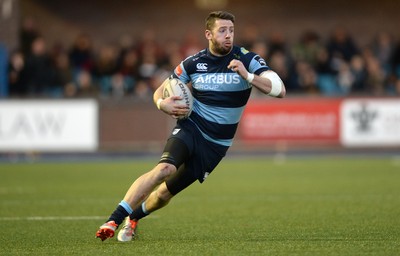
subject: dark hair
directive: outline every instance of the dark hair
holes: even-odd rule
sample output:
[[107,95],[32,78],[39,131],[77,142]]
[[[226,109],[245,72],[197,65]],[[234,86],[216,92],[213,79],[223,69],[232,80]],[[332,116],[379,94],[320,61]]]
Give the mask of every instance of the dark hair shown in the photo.
[[217,19],[229,20],[233,22],[234,24],[235,20],[235,16],[232,14],[228,12],[224,11],[213,11],[215,12],[211,12],[206,19],[206,29],[211,31]]

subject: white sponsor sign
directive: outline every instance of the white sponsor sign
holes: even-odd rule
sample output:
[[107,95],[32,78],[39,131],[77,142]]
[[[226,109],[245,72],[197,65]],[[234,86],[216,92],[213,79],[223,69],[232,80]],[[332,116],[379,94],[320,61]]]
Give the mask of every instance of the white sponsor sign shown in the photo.
[[93,151],[97,149],[98,145],[98,103],[94,100],[11,100],[0,102],[0,151],[4,152],[23,151]]
[[344,100],[341,109],[341,141],[343,145],[348,146],[400,146],[400,100],[368,99],[351,99],[349,100]]

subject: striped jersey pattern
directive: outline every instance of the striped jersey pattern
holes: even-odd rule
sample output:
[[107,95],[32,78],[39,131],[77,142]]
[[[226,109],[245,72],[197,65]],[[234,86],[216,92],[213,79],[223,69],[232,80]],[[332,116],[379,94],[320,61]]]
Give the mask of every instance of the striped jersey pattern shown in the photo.
[[192,87],[192,92],[194,99],[192,112],[188,120],[194,123],[206,139],[217,144],[225,146],[231,146],[238,124],[251,93],[252,85],[242,78],[235,72],[227,68],[232,59],[236,59],[240,60],[249,72],[259,75],[263,72],[269,69],[264,59],[256,54],[238,46],[234,46],[232,50],[228,55],[220,57],[212,55],[207,48],[187,58],[176,67],[172,76],[177,78],[186,83],[191,83]]

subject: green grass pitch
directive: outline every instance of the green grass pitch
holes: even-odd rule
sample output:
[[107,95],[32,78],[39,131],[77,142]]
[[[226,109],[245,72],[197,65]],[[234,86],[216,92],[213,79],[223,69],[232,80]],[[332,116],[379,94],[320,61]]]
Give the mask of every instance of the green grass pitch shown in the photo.
[[118,243],[115,238],[102,242],[95,238],[95,233],[122,198],[133,179],[153,166],[157,159],[122,161],[28,163],[0,164],[0,255],[342,255],[400,255],[400,162],[399,158],[322,157],[288,158],[284,161],[275,161],[271,158],[240,158],[228,157],[203,184],[196,183],[180,194],[165,208],[151,215],[139,223],[138,239],[128,243]]

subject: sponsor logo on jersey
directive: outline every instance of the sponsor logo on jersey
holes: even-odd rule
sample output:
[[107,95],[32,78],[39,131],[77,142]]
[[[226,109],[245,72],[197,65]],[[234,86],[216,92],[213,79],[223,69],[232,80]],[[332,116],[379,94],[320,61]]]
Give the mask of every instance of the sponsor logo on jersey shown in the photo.
[[210,173],[209,172],[205,172],[204,174],[203,181],[208,177]]
[[199,85],[210,84],[216,85],[221,84],[238,84],[241,82],[240,77],[238,74],[208,74],[204,75],[201,75],[196,79],[195,84]]
[[219,89],[221,85],[215,84],[199,84],[194,87],[198,90],[206,90],[215,91]]
[[197,71],[207,71],[208,67],[206,66],[209,64],[205,63],[197,63],[196,66]]
[[254,58],[258,63],[259,61],[260,65],[265,66],[267,65],[265,60],[261,57],[258,55]]
[[241,51],[244,55],[248,53],[249,53],[249,51],[243,47],[240,48]]
[[235,53],[234,55],[233,53],[234,58],[240,60],[240,55]]

